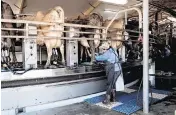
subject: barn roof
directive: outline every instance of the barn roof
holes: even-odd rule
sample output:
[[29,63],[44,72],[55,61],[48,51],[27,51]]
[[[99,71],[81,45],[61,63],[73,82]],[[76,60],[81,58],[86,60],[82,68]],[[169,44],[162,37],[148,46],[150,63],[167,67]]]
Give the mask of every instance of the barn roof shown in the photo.
[[[22,2],[20,1],[24,1],[23,8],[21,13],[26,14],[33,14],[38,11],[44,11],[44,12],[56,6],[60,6],[64,9],[65,15],[65,16],[69,18],[84,14],[87,14],[91,12],[99,12],[104,18],[105,19],[112,18],[115,14],[117,11],[131,7],[135,5],[139,5],[137,7],[141,8],[142,10],[142,6],[138,4],[142,3],[142,0],[128,0],[128,3],[124,5],[117,5],[104,3],[97,0],[2,0],[10,4],[15,14],[18,14],[19,12],[19,8],[15,7],[18,6]],[[167,12],[162,10],[164,9],[158,8],[161,6],[162,8],[165,7],[175,10],[176,8],[176,0],[150,0],[150,14],[151,20],[154,20],[154,16],[156,12],[161,10],[161,11],[162,15],[161,19],[163,19],[170,15],[169,13],[165,13]],[[137,15],[138,14],[134,11],[130,12],[128,12],[128,17],[136,17]],[[118,17],[122,17],[125,15],[123,14]]]

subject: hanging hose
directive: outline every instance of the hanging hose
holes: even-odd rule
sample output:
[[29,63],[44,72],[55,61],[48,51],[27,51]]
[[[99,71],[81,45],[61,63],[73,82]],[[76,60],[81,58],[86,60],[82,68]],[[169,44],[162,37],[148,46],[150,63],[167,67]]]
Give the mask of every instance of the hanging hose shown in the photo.
[[9,65],[5,62],[4,61],[3,67],[6,68],[12,73],[16,75],[19,74],[17,75],[21,75],[31,70],[33,70],[33,68],[30,68],[21,73],[17,73],[17,72],[12,70]]
[[[142,85],[143,79],[142,79],[140,83],[139,90],[138,88],[137,94],[136,101],[137,99],[137,104],[138,106],[142,106],[139,102],[139,98],[140,90]],[[151,85],[151,82],[149,82],[149,90],[151,93],[151,99],[149,103],[149,105],[152,104],[153,100],[153,95],[151,87],[150,89]]]

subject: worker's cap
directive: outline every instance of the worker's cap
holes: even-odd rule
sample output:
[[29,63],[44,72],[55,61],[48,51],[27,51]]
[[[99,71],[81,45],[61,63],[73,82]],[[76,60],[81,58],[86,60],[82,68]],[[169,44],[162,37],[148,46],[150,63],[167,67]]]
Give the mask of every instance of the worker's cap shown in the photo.
[[110,45],[111,44],[107,41],[106,41],[104,42],[103,42],[99,48],[102,50],[106,50],[109,49]]

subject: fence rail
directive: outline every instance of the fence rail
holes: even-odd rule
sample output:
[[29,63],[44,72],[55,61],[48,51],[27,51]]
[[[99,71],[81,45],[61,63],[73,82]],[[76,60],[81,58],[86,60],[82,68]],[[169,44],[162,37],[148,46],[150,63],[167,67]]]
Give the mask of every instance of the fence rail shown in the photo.
[[[1,35],[1,38],[18,38],[29,39],[31,38],[36,39],[38,38],[37,34],[36,36],[31,36],[29,35],[29,31],[43,32],[47,33],[48,32],[55,32],[72,33],[72,34],[75,33],[80,34],[103,35],[99,38],[92,38],[94,37],[89,38],[69,37],[63,37],[47,36],[40,36],[40,38],[49,39],[53,38],[69,40],[100,40],[104,41],[108,40],[113,41],[119,41],[124,42],[129,40],[124,40],[124,38],[119,39],[114,37],[123,37],[127,36],[130,37],[134,37],[138,38],[140,36],[129,35],[121,34],[126,31],[127,32],[131,32],[139,34],[142,34],[142,32],[133,30],[126,29],[112,28],[108,28],[112,30],[110,31],[112,32],[106,33],[106,27],[102,27],[87,25],[76,24],[66,23],[52,22],[50,23],[46,22],[32,21],[8,19],[2,19],[1,22],[8,23],[15,23],[19,24],[20,23],[25,24],[26,27],[24,29],[10,28],[1,28],[1,30],[16,31],[21,31],[25,32],[25,35],[23,36],[5,35]],[[64,27],[81,28],[87,28],[98,29],[103,30],[99,33],[94,32],[76,31],[71,31],[55,29],[50,30],[34,29],[30,29],[29,26],[32,25],[45,25],[43,26],[50,25],[48,26],[55,25],[59,25]],[[116,39],[106,39],[111,37],[108,36],[114,36],[112,37]],[[136,42],[140,42],[137,40],[131,40],[129,41]],[[120,32],[122,33],[119,33]]]

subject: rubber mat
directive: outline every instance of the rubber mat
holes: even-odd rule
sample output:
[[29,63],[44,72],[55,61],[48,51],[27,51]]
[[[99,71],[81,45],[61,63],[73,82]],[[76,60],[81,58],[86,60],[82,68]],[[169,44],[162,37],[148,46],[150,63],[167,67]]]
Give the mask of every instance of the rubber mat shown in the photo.
[[[105,95],[102,95],[95,97],[87,99],[84,101],[90,104],[94,104],[101,107],[106,108],[119,112],[123,113],[127,115],[129,115],[136,112],[137,111],[141,109],[142,109],[143,98],[142,94],[143,95],[142,89],[138,94],[137,90],[134,91],[134,88],[132,88],[133,92],[129,93],[123,92],[117,92],[116,95],[117,93],[116,100],[117,102],[109,104],[111,105],[106,105],[102,104],[102,102],[105,98]],[[150,95],[149,100],[150,104],[152,104],[162,99],[163,99],[168,96],[171,92],[162,90],[153,89],[149,90],[152,91],[152,95],[150,92],[149,97]],[[130,90],[129,88],[128,90]],[[138,95],[138,99],[137,97]]]

